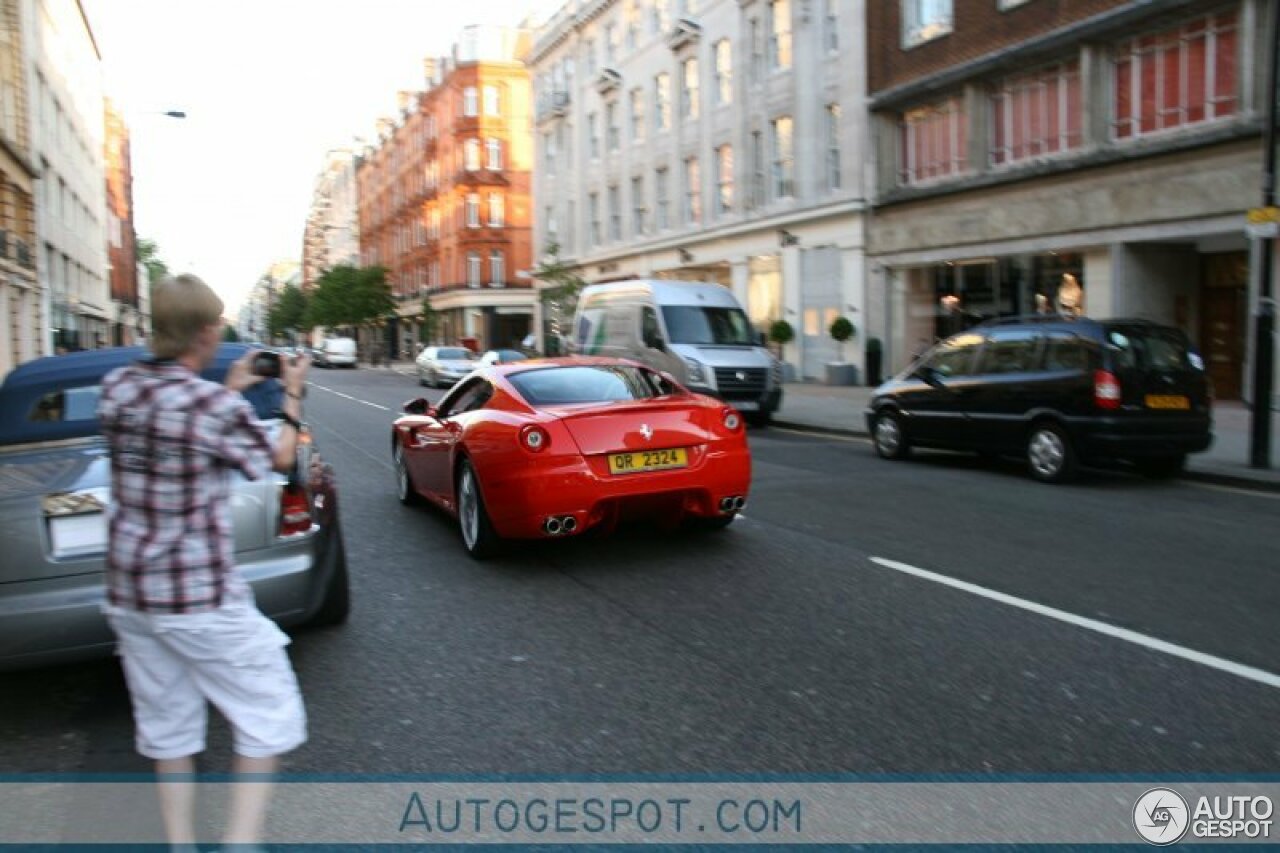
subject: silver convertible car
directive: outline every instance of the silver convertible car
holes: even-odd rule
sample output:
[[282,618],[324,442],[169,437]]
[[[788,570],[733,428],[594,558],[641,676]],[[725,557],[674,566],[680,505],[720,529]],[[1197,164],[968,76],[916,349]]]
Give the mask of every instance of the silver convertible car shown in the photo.
[[[110,471],[106,445],[95,416],[101,380],[111,370],[148,355],[142,348],[116,348],[37,359],[15,368],[0,386],[0,671],[99,657],[111,653],[115,642],[102,613],[106,512],[110,499]],[[303,441],[294,475],[273,474],[254,482],[233,473],[232,509],[237,566],[253,588],[260,608],[283,626],[340,624],[349,613],[348,577],[335,488],[329,467],[321,464],[309,441]],[[248,350],[243,345],[223,344],[205,378],[221,382],[231,362]],[[263,384],[244,394],[265,421],[276,405],[272,389]]]

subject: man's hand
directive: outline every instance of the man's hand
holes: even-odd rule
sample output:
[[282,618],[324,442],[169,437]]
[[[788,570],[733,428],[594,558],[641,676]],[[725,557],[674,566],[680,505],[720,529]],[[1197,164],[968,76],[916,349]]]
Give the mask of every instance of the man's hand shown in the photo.
[[302,355],[281,360],[281,375],[280,379],[287,393],[299,397],[303,394],[307,377],[312,361],[310,355]]
[[254,360],[261,350],[250,350],[245,355],[233,362],[229,368],[224,381],[224,385],[231,390],[237,392],[242,392],[248,388],[261,382],[264,377],[254,374],[252,368]]

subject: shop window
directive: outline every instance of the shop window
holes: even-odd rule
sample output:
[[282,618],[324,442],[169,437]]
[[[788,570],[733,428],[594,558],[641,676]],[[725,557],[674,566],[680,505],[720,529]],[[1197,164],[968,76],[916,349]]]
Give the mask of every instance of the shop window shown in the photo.
[[1238,48],[1237,12],[1233,10],[1197,19],[1180,27],[1131,39],[1118,45],[1113,58],[1114,110],[1113,132],[1116,139],[1128,139],[1180,127],[1229,118],[1238,112]]
[[992,94],[992,138],[991,161],[995,166],[1060,153],[1079,147],[1082,142],[1082,102],[1078,62],[1073,61],[1001,81]]

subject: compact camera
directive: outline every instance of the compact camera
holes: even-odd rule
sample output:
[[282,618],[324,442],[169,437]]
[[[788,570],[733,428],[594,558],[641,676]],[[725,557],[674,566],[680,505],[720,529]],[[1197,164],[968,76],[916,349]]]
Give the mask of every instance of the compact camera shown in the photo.
[[264,351],[257,353],[253,361],[252,368],[253,374],[267,378],[280,378],[282,357],[278,352]]

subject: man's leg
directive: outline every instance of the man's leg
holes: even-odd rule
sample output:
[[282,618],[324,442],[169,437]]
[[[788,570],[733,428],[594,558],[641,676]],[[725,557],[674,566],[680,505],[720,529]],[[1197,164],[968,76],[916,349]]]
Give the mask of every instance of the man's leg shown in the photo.
[[[194,755],[181,758],[156,760],[155,764],[157,779],[158,796],[167,837],[173,847],[186,846],[195,849],[194,806],[197,786],[194,778],[195,764]],[[180,778],[165,778],[176,776]]]
[[272,787],[272,777],[279,770],[279,757],[252,758],[236,754],[233,761],[234,782],[230,796],[230,816],[224,840],[225,844],[256,844],[261,836]]

